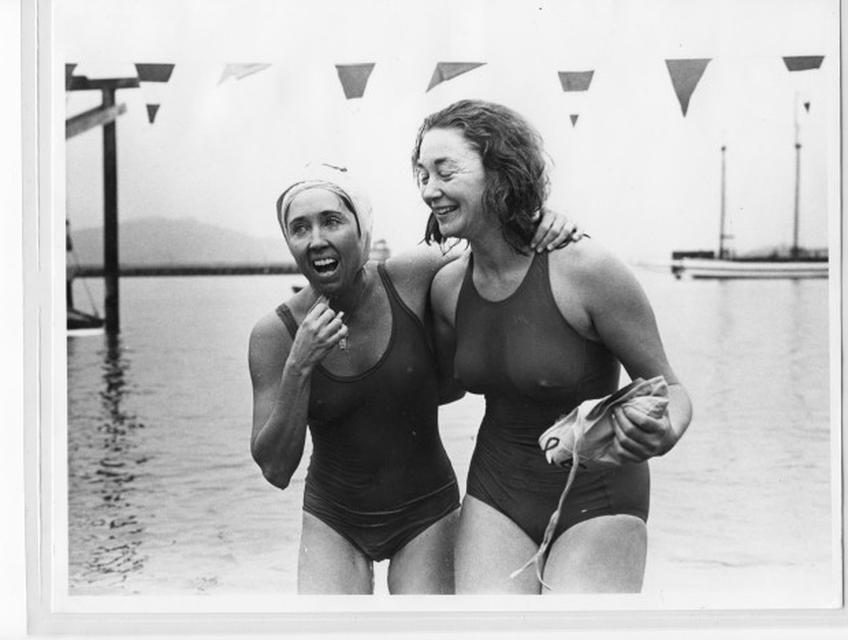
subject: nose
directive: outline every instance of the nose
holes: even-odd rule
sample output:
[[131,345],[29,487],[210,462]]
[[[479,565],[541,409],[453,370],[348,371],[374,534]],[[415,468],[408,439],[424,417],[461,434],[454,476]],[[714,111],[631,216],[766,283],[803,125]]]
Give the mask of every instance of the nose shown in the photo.
[[438,180],[434,177],[421,185],[420,190],[422,199],[428,204],[437,199],[442,193]]
[[322,232],[321,225],[314,225],[311,231],[309,239],[309,248],[323,247],[327,245],[327,241]]

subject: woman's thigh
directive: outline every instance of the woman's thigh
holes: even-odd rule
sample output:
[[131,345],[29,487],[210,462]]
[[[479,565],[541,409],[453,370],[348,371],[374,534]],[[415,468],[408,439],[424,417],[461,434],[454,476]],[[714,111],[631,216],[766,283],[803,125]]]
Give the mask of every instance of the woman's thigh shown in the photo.
[[579,523],[565,531],[553,544],[545,565],[544,580],[554,593],[638,593],[641,589],[644,575],[647,541],[647,534],[645,522],[636,516],[620,514],[596,517]]
[[513,579],[509,575],[527,562],[537,550],[537,546],[529,536],[509,518],[490,506],[471,496],[466,495],[462,507],[455,556],[457,593],[513,593],[536,594],[540,593],[540,585],[533,570],[528,568]]
[[453,558],[459,514],[457,509],[430,526],[414,538],[392,557],[388,571],[388,589],[391,594],[454,594],[454,565]]
[[353,544],[315,516],[304,512],[298,564],[298,592],[302,594],[373,594],[373,564]]

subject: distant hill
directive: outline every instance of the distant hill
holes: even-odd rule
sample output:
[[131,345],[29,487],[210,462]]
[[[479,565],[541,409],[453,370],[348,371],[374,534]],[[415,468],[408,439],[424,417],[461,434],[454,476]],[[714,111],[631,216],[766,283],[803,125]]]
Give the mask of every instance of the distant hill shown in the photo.
[[[290,263],[294,261],[281,235],[278,239],[259,238],[202,222],[192,218],[173,219],[158,217],[151,217],[119,223],[119,263],[125,266],[221,264],[249,264]],[[74,253],[81,266],[103,266],[103,232],[101,227],[70,230]]]

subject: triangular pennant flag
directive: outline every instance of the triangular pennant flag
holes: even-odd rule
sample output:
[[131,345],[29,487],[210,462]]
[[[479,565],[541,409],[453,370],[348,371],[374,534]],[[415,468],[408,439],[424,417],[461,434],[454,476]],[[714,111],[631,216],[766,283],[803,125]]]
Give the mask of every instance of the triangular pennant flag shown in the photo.
[[584,91],[588,90],[593,77],[594,70],[589,71],[571,72],[560,71],[558,74],[563,90],[567,92],[574,91]]
[[147,104],[146,107],[148,116],[149,124],[153,124],[160,106],[159,104]]
[[822,63],[824,56],[798,56],[794,57],[782,57],[788,71],[798,71],[818,69]]
[[66,90],[69,88],[75,67],[77,66],[77,63],[65,63],[65,86]]
[[438,62],[435,68],[429,84],[425,92],[431,89],[441,83],[486,64],[487,63],[465,62]]
[[803,103],[803,105],[805,109],[805,111],[809,113],[811,103],[808,101],[807,101]]
[[666,64],[671,77],[672,83],[680,103],[684,118],[687,112],[690,98],[711,59],[706,59],[667,59]]
[[573,126],[576,126],[576,123],[579,117],[579,114],[571,114],[570,117],[571,121]]
[[152,64],[136,63],[135,65],[139,81],[144,82],[168,82],[175,65],[173,64]]
[[271,66],[269,63],[252,63],[250,64],[227,64],[224,69],[218,83],[219,85],[232,76],[238,80],[263,70]]
[[335,65],[346,99],[361,98],[364,94],[367,83],[370,75],[376,63],[363,63],[361,64],[340,64]]

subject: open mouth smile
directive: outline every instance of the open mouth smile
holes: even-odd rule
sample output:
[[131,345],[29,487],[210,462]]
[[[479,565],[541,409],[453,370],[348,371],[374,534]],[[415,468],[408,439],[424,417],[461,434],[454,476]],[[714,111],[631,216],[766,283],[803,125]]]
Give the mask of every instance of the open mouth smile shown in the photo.
[[432,207],[432,213],[438,217],[444,216],[458,209],[458,206],[454,205],[448,206]]
[[325,257],[311,260],[311,265],[318,274],[327,275],[334,273],[338,269],[339,263],[337,259],[330,257]]

